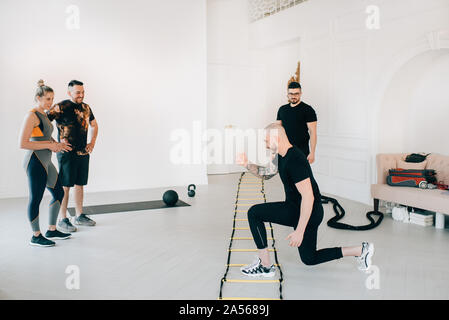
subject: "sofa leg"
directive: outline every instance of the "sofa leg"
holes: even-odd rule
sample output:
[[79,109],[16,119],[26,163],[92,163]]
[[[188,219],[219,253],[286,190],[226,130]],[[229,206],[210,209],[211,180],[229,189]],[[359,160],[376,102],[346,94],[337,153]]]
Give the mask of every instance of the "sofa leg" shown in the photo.
[[374,210],[375,212],[379,212],[379,204],[380,200],[378,199],[374,199]]
[[436,213],[435,218],[435,228],[440,229],[444,229],[445,227],[445,215],[441,213]]

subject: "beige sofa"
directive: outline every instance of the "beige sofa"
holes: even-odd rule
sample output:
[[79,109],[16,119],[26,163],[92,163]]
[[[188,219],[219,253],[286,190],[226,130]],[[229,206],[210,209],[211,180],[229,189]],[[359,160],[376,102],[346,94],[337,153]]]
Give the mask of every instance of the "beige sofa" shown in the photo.
[[[406,206],[418,208],[436,212],[435,225],[438,228],[444,228],[444,215],[449,215],[449,191],[434,189],[423,189],[407,187],[394,187],[387,185],[386,180],[389,169],[398,168],[404,165],[403,161],[407,154],[378,154],[376,157],[377,171],[377,184],[371,185],[371,194],[374,201],[375,210],[379,209],[379,200],[383,200],[388,202],[392,202]],[[449,186],[449,156],[436,154],[432,154],[427,157],[425,169],[432,169],[436,171],[438,180]]]

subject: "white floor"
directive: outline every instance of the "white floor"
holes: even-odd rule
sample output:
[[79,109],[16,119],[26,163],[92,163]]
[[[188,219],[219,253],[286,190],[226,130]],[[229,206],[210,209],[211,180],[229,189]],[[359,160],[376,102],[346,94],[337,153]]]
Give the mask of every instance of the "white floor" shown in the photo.
[[[191,207],[98,215],[90,216],[98,222],[96,227],[81,227],[70,240],[58,241],[55,248],[35,248],[28,244],[31,233],[26,217],[27,199],[14,199],[0,200],[0,299],[193,299],[214,300],[218,298],[220,281],[224,273],[232,225],[235,197],[239,175],[218,175],[209,177],[209,185],[198,187],[196,198],[188,198],[184,187],[176,188],[182,200],[190,203]],[[373,272],[368,274],[357,270],[354,258],[347,258],[313,267],[305,266],[300,260],[296,249],[290,248],[284,240],[292,229],[274,225],[275,237],[284,276],[283,291],[284,299],[449,299],[449,231],[395,222],[387,215],[379,227],[369,231],[358,232],[330,229],[325,222],[334,215],[330,205],[325,205],[326,216],[319,230],[318,247],[357,245],[364,241],[374,242],[376,249]],[[85,197],[85,205],[106,204],[160,199],[163,189],[89,194]],[[238,284],[225,283],[223,296],[273,298],[279,297],[278,284]],[[366,224],[365,213],[371,207],[339,198],[348,215],[343,221],[352,224]],[[284,200],[279,176],[265,183],[268,202]],[[66,285],[75,274],[66,272],[67,266],[76,266],[80,272],[80,288],[69,290]],[[250,263],[254,257],[254,253],[233,253],[231,263]],[[41,205],[41,229],[46,230],[48,196]],[[239,241],[234,248],[254,248],[252,241]],[[241,278],[237,268],[232,268],[227,278]],[[235,236],[250,236],[249,231],[241,231]]]

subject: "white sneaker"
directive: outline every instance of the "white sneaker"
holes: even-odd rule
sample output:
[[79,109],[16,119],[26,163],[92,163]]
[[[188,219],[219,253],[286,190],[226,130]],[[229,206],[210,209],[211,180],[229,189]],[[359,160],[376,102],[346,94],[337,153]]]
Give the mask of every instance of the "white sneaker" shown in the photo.
[[267,277],[273,277],[275,274],[275,269],[274,265],[271,265],[271,266],[267,268],[262,265],[261,262],[260,258],[258,258],[251,264],[241,268],[241,272],[245,275],[252,277],[260,277],[258,276]]
[[362,244],[362,251],[361,256],[356,257],[357,260],[359,264],[358,269],[362,271],[370,270],[369,269],[372,264],[372,257],[374,254],[374,246],[372,243],[364,242]]

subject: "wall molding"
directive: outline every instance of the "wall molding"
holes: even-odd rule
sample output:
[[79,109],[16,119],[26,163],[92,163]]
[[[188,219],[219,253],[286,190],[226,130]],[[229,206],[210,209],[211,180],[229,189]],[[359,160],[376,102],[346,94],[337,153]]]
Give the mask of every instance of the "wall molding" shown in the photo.
[[445,49],[449,48],[449,31],[441,30],[437,31],[433,31],[427,34],[427,38],[430,50],[438,50]]
[[[364,160],[356,160],[338,157],[333,157],[333,161],[331,163],[331,169],[332,177],[343,180],[360,183],[364,185],[368,184],[367,177],[368,161]],[[335,166],[336,166],[338,162],[345,164],[352,164],[351,169],[347,172],[343,172],[341,175],[339,172]],[[356,170],[357,164],[362,166],[358,173]],[[359,175],[359,177],[356,176]]]
[[339,136],[333,135],[323,134],[317,133],[317,137],[319,141],[319,145],[334,148],[342,148],[347,150],[364,152],[368,152],[370,144],[369,138],[365,137],[362,138],[358,137],[357,138],[345,136]]
[[333,159],[330,157],[325,155],[319,154],[317,157],[317,161],[312,165],[313,167],[313,171],[318,174],[325,176],[331,176],[330,163]]
[[249,18],[250,22],[254,22],[273,15],[279,12],[300,4],[309,0],[249,0],[248,4],[249,6]]

